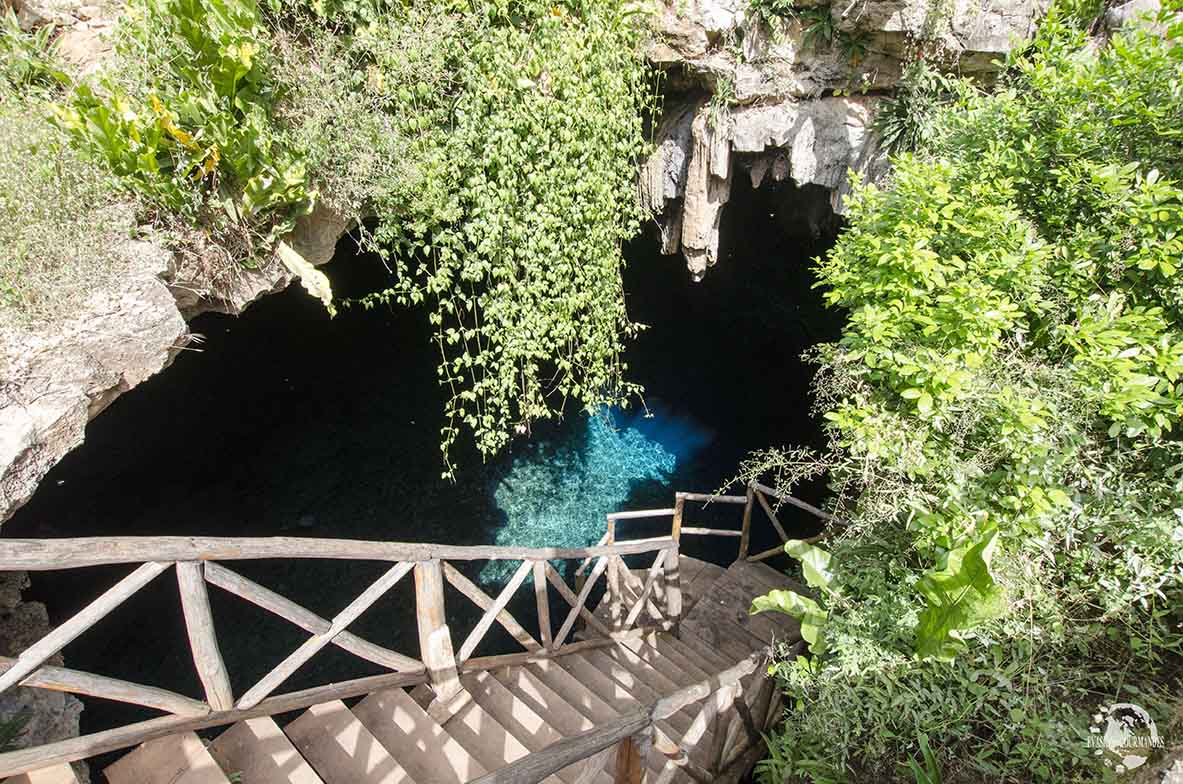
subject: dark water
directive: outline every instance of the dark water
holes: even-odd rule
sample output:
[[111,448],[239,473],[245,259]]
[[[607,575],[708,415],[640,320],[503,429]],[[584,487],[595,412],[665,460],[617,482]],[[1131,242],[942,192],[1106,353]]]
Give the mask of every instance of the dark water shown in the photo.
[[[840,321],[821,307],[808,266],[827,243],[784,239],[768,200],[739,183],[725,217],[723,258],[700,285],[691,283],[681,260],[658,256],[653,240],[639,239],[627,251],[626,289],[631,317],[651,325],[629,352],[632,377],[646,387],[651,418],[616,414],[613,427],[576,411],[488,464],[466,455],[455,484],[442,480],[437,436],[442,405],[424,313],[395,310],[347,311],[332,320],[298,286],[263,300],[239,318],[205,315],[191,325],[206,341],[181,355],[170,369],[120,398],[87,428],[86,442],[50,472],[33,500],[3,527],[8,537],[181,534],[264,536],[276,534],[476,544],[582,545],[599,539],[607,511],[671,506],[673,490],[713,491],[735,472],[738,461],[756,447],[817,442],[820,434],[809,415],[810,368],[797,358],[808,345],[835,337]],[[168,571],[65,650],[69,666],[200,695],[180,615],[175,580]],[[243,692],[307,636],[282,620],[211,588],[215,618],[236,694]],[[233,568],[327,617],[336,613],[387,567],[381,564],[325,561],[230,563]],[[29,597],[46,603],[55,623],[69,617],[131,568],[120,566],[35,574]],[[417,657],[412,586],[407,578],[350,629],[374,641]],[[358,295],[382,286],[387,275],[375,258],[359,255],[346,239],[335,262],[325,268],[339,297]],[[330,646],[282,686],[281,692],[377,671]],[[84,733],[150,716],[132,707],[93,700],[83,715]],[[735,556],[735,539],[687,540],[686,552],[725,564]],[[449,588],[447,609],[457,647],[476,610]],[[716,507],[686,515],[694,523],[739,527],[739,507]],[[493,594],[503,570],[477,562],[468,572]],[[478,650],[478,655],[510,649],[496,632]],[[812,528],[786,508],[781,520],[803,534]],[[773,533],[757,526],[753,548],[771,546]],[[654,530],[635,523],[625,536]],[[819,486],[801,492],[819,501]],[[532,610],[516,615],[529,626]]]

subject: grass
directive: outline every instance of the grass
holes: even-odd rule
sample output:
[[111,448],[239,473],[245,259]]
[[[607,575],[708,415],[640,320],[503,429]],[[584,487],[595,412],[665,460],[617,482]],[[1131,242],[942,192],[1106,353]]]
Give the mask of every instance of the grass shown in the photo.
[[118,192],[100,168],[71,151],[60,132],[46,120],[43,99],[6,90],[0,91],[0,322],[38,325],[74,314],[90,292],[124,268],[127,263],[119,248],[135,228],[134,209]]

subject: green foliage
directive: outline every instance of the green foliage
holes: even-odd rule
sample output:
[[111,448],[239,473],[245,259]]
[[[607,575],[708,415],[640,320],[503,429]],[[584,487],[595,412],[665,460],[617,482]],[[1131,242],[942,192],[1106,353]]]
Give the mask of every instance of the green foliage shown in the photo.
[[916,784],[942,784],[943,778],[939,761],[931,748],[927,734],[921,733],[918,739],[918,746],[922,756],[923,765],[919,764],[916,760],[910,757],[907,762],[910,771],[913,775]]
[[346,126],[324,109],[324,90],[296,92],[313,124],[295,133],[322,142],[309,148],[311,160],[333,159],[344,172],[364,172],[326,187],[327,198],[347,207],[365,203],[378,218],[369,243],[386,257],[397,278],[392,288],[361,301],[366,306],[391,300],[410,305],[427,302],[441,358],[440,382],[449,392],[441,441],[446,459],[462,433],[471,433],[481,454],[492,455],[537,419],[559,415],[570,398],[590,408],[627,403],[636,388],[623,380],[622,343],[638,329],[626,316],[620,277],[620,246],[640,225],[633,191],[634,163],[643,146],[641,116],[651,93],[638,52],[639,21],[614,1],[555,6],[538,2],[460,11],[444,5],[415,7],[362,30],[327,57],[349,63],[331,76],[329,103],[359,108]]
[[123,68],[108,72],[94,83],[77,85],[68,106],[58,107],[54,119],[87,150],[105,162],[119,178],[152,205],[210,227],[221,240],[247,259],[260,257],[310,209],[313,200],[301,158],[279,138],[270,120],[277,97],[269,66],[267,36],[253,0],[135,0],[121,29],[120,50]]
[[10,90],[25,90],[38,87],[55,87],[66,83],[67,77],[56,56],[55,47],[51,41],[54,29],[48,25],[32,32],[26,32],[21,29],[16,15],[11,7],[6,7],[0,20],[0,82],[4,82]]
[[802,47],[818,50],[831,46],[835,38],[835,27],[831,8],[827,6],[817,6],[801,10],[797,14],[803,29]]
[[793,0],[749,0],[749,12],[752,17],[769,26],[773,25],[779,21],[785,21],[796,17],[797,8]]
[[921,576],[915,588],[928,602],[918,619],[916,648],[919,655],[952,659],[959,649],[961,631],[974,628],[1002,610],[1000,590],[989,569],[996,541],[996,531],[990,530],[977,539],[942,553],[934,569]]
[[859,186],[849,206],[849,227],[817,269],[827,300],[850,314],[841,341],[816,348],[818,403],[832,441],[826,453],[757,454],[740,472],[749,479],[767,468],[780,491],[825,466],[845,528],[834,532],[827,588],[809,609],[784,596],[783,609],[824,619],[825,654],[776,665],[792,698],[793,715],[771,744],[776,749],[763,768],[769,781],[797,777],[819,782],[882,780],[1097,781],[1111,775],[1083,742],[1095,706],[1125,699],[1148,708],[1163,733],[1175,713],[1183,653],[1180,601],[1183,597],[1183,302],[1179,264],[1183,226],[1178,78],[1183,46],[1143,31],[1123,32],[1107,48],[1091,48],[1081,33],[1052,17],[1031,51],[1013,62],[1010,76],[991,94],[951,84],[955,102],[930,114],[916,154],[897,154],[887,187]]
[[894,95],[880,102],[873,126],[883,148],[891,153],[898,153],[926,147],[931,141],[935,113],[952,101],[959,85],[955,80],[940,73],[924,60],[920,59],[908,64],[904,69]]
[[32,714],[27,712],[15,714],[12,718],[0,720],[0,753],[16,750],[20,739],[25,732]]
[[[799,620],[802,637],[808,644],[811,652],[819,655],[825,652],[824,627],[827,615],[815,599],[790,590],[774,590],[769,593],[754,599],[750,609],[751,614],[769,611],[777,611],[791,616]],[[829,570],[830,554],[825,551],[802,540],[790,540],[785,545],[785,552],[800,562],[804,578],[809,586],[824,592],[829,591],[832,575]]]
[[68,138],[48,121],[48,97],[40,90],[16,91],[0,79],[0,319],[33,323],[59,317],[73,310],[97,285],[122,269],[120,248],[134,225],[131,208],[118,203],[114,186],[99,166],[82,157],[70,147]]
[[860,62],[866,53],[869,36],[866,32],[857,30],[851,31],[840,30],[834,35],[838,50],[849,63],[856,64]]

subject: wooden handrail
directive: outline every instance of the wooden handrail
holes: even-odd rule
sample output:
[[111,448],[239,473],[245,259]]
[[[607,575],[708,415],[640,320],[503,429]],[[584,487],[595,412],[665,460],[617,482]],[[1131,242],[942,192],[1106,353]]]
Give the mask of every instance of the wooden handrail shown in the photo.
[[663,509],[656,509],[640,510],[617,512],[607,514],[606,518],[610,520],[621,520],[640,519],[671,516],[676,512],[673,508],[667,508]]
[[[500,769],[474,780],[473,784],[537,784],[562,769],[592,757],[613,745],[641,735],[656,727],[655,723],[669,718],[690,704],[705,701],[704,707],[688,729],[687,735],[703,735],[709,720],[739,691],[741,680],[756,670],[768,652],[762,649],[716,675],[685,687],[642,708],[575,736],[555,742]],[[698,778],[708,774],[696,765],[690,771],[683,761],[686,755],[677,753],[685,742],[675,743],[662,733],[661,752],[669,757],[666,767],[670,770],[683,769]]]
[[560,740],[503,768],[475,779],[471,784],[533,784],[541,781],[572,764],[576,763],[639,733],[651,726],[652,720],[647,709],[642,708],[575,736]]
[[[315,702],[343,698],[390,686],[428,683],[434,692],[432,708],[462,704],[460,673],[547,659],[671,628],[667,622],[610,630],[587,607],[588,597],[608,564],[628,555],[654,553],[656,571],[677,548],[671,537],[579,548],[464,547],[283,537],[263,539],[192,537],[93,537],[55,540],[0,540],[0,569],[66,568],[140,562],[140,566],[16,658],[0,661],[0,691],[19,685],[97,696],[166,711],[174,714],[78,739],[0,755],[0,776],[80,759],[180,731],[236,722],[245,718],[307,707]],[[48,659],[166,569],[175,568],[186,627],[195,666],[205,694],[205,702],[157,688],[46,665]],[[210,559],[223,557],[233,560],[285,557],[393,561],[386,572],[329,621]],[[311,636],[236,700],[220,652],[206,588],[208,582],[292,622]],[[423,662],[376,645],[350,633],[346,628],[413,569],[415,574],[415,614]],[[269,696],[318,651],[330,644],[395,671],[391,674],[333,684],[278,697]],[[463,560],[517,559],[523,562],[494,600],[440,556]],[[444,578],[484,611],[455,654],[445,614],[443,588]],[[532,574],[543,643],[537,642],[507,610],[511,596]],[[471,656],[493,623],[501,623],[526,650],[522,653],[480,657]],[[548,561],[586,557],[597,559],[595,569],[575,594]],[[549,582],[572,607],[552,637],[547,586]],[[580,619],[603,636],[565,643]]]
[[[19,683],[23,686],[96,697],[143,706],[182,716],[203,716],[211,712],[209,704],[166,690],[81,671],[47,665],[43,665]],[[0,657],[0,672],[7,671],[17,660],[13,658]]]
[[810,513],[819,518],[827,522],[834,523],[840,523],[840,519],[806,502],[786,494],[781,494],[769,487],[758,482],[753,482],[752,485],[758,491]]
[[669,538],[617,543],[612,545],[571,548],[535,548],[508,546],[467,546],[301,537],[89,537],[33,540],[21,539],[0,539],[0,571],[29,571],[58,570],[92,566],[148,562],[257,560],[274,558],[394,561],[401,562],[492,560],[569,560],[603,556],[639,554],[663,549]]
[[677,492],[675,498],[681,498],[685,500],[699,502],[710,503],[745,504],[747,500],[745,496],[711,494],[687,492]]
[[0,778],[55,765],[78,761],[100,754],[112,752],[172,734],[230,724],[247,719],[290,712],[333,700],[362,696],[382,689],[413,686],[427,681],[426,672],[392,673],[355,679],[270,697],[251,708],[212,712],[202,716],[165,716],[39,746],[0,754]]

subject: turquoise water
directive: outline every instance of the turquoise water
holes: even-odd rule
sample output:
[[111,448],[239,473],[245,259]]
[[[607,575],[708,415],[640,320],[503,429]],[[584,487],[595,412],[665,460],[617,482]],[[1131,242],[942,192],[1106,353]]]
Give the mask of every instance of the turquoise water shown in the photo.
[[[498,509],[505,514],[505,522],[497,528],[493,543],[500,545],[575,547],[596,543],[604,532],[606,512],[621,510],[634,484],[647,480],[667,485],[677,466],[677,456],[671,447],[643,433],[632,424],[637,418],[610,411],[583,415],[571,440],[531,442],[514,458],[507,474],[496,483],[493,495]],[[505,579],[517,567],[515,562],[491,561],[480,572],[481,581],[496,583]]]

